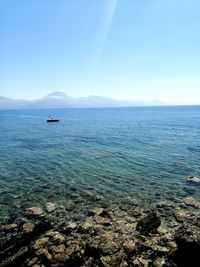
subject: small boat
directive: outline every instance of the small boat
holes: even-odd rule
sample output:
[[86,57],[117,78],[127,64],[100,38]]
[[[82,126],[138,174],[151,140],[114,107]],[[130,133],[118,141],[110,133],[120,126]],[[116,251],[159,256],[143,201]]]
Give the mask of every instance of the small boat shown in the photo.
[[50,118],[45,121],[50,122],[59,122],[60,120],[60,119],[52,117],[48,117]]

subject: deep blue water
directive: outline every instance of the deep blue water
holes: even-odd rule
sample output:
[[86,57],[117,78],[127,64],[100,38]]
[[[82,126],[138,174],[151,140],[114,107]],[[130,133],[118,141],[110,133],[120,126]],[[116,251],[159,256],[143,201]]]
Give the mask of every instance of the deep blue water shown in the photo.
[[[188,196],[188,192],[185,188],[192,188],[185,182],[188,175],[200,176],[200,106],[178,107],[147,107],[108,109],[77,109],[55,110],[8,110],[0,111],[0,215],[1,219],[7,218],[12,214],[27,206],[39,206],[51,200],[63,205],[70,205],[78,212],[82,212],[97,201],[105,205],[118,205],[124,201],[135,202],[148,206],[164,200],[180,203],[184,197]],[[58,123],[45,123],[48,115],[58,117],[62,120]],[[193,197],[200,201],[200,187],[193,187],[194,191]]]

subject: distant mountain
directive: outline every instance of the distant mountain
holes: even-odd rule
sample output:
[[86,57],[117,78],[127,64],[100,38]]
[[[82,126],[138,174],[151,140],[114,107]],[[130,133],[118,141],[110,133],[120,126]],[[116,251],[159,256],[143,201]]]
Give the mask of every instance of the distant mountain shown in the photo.
[[29,104],[29,101],[25,100],[20,100],[22,99],[17,100],[5,97],[1,97],[0,95],[0,109],[17,109],[22,108]]
[[30,103],[28,107],[29,108],[66,108],[73,108],[74,106],[74,101],[76,100],[62,92],[55,92],[50,94],[49,94],[41,99],[40,99],[34,103]]
[[41,109],[48,108],[52,109],[61,108],[93,108],[116,107],[122,107],[139,106],[143,106],[162,105],[162,103],[158,101],[146,102],[142,102],[120,101],[109,98],[96,96],[83,97],[77,98],[73,98],[69,96],[62,92],[53,92],[40,99],[31,101],[25,100],[17,100],[9,98],[4,97],[0,97],[0,109]]
[[110,98],[101,97],[97,96],[90,96],[88,97],[84,97],[76,99],[76,103],[77,107],[84,107],[88,108],[93,107],[118,107],[129,106],[133,106],[133,104],[132,102],[124,101],[120,101],[114,100]]

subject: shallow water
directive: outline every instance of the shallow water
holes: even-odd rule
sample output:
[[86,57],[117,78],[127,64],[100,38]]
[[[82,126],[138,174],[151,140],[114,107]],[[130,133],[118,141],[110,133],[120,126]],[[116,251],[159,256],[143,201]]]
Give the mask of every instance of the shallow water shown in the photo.
[[[200,202],[200,187],[188,185],[185,178],[190,175],[200,176],[200,106],[188,106],[186,107],[149,107],[106,109],[77,109],[55,110],[22,110],[0,111],[0,220],[5,221],[25,207],[32,206],[40,206],[48,201],[52,201],[67,206],[79,215],[84,214],[90,205],[95,205],[97,201],[103,205],[118,205],[125,202],[134,204],[136,202],[140,205],[148,207],[160,201],[165,200],[175,203],[180,203],[184,197],[188,196],[188,189],[194,188],[193,197]],[[46,119],[49,115],[61,118],[60,123],[46,123]]]

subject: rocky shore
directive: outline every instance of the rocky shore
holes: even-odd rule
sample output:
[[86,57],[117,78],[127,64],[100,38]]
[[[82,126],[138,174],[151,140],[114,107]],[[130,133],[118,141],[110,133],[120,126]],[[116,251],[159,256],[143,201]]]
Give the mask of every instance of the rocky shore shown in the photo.
[[200,247],[200,220],[199,203],[195,201],[192,197],[187,197],[182,204],[178,206],[174,204],[163,202],[157,203],[153,209],[147,211],[136,205],[125,207],[114,208],[93,207],[87,214],[84,219],[78,220],[69,219],[67,215],[68,211],[64,207],[57,204],[49,202],[43,207],[34,207],[26,208],[19,217],[14,219],[12,222],[1,227],[0,232],[0,267],[17,266],[43,267],[56,266],[109,267],[144,266],[164,267],[171,266],[177,267],[192,266],[198,266]]

